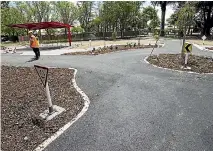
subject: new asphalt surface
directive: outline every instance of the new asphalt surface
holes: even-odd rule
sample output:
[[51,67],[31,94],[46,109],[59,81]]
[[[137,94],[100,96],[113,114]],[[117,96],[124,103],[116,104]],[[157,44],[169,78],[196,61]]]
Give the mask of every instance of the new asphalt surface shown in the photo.
[[[77,83],[82,90],[87,94],[90,99],[91,103],[89,108],[85,115],[80,119],[45,149],[45,151],[213,151],[213,75],[205,75],[182,73],[160,69],[146,63],[142,60],[150,53],[151,49],[119,52],[95,56],[41,56],[40,60],[32,62],[27,62],[32,56],[24,56],[13,54],[2,54],[2,64],[21,66],[32,66],[35,64],[56,67],[73,67],[78,69],[77,78]],[[165,47],[154,49],[154,54],[161,53],[176,53],[180,52],[181,44],[180,40],[165,40]],[[212,53],[201,51],[193,47],[193,54],[209,56]]]

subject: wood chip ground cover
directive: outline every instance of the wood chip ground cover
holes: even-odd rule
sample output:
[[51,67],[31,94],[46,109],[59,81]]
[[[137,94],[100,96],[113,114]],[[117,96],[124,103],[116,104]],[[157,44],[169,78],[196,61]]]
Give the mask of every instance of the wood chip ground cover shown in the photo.
[[191,71],[199,73],[213,73],[213,63],[212,58],[202,57],[204,56],[189,55],[188,64],[187,66],[191,67],[191,70],[187,70],[182,68],[181,59],[180,60],[181,56],[180,54],[159,54],[161,55],[156,56],[158,55],[149,56],[146,60],[152,64],[156,65],[160,67],[172,69],[186,71]]
[[80,95],[73,86],[72,81],[74,70],[66,69],[50,69],[49,72],[49,78],[48,78],[51,96],[52,98],[53,104],[57,105],[66,109],[66,111],[61,114],[54,119],[47,122],[45,122],[39,118],[39,114],[48,108],[45,92],[41,82],[34,68],[26,67],[17,67],[1,66],[2,71],[1,76],[2,84],[1,91],[2,89],[1,102],[1,122],[2,132],[1,137],[2,147],[1,145],[2,151],[27,151],[35,149],[37,146],[76,116],[80,112],[83,107],[84,101]]
[[[127,50],[125,51],[130,50],[142,49],[147,48],[153,48],[153,45],[149,44],[151,45],[142,45],[138,46],[138,45],[127,46],[127,45],[107,46],[103,48],[101,48],[101,47],[92,51],[78,52],[65,53],[64,55],[96,55],[109,53],[118,51]],[[156,45],[155,47],[157,47]]]

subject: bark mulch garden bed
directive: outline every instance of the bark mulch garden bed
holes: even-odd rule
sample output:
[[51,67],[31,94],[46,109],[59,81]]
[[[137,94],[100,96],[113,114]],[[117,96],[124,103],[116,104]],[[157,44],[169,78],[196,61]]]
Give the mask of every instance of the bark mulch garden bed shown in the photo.
[[54,105],[57,105],[66,109],[67,110],[57,116],[53,119],[47,122],[39,118],[39,114],[48,108],[47,100],[43,86],[34,68],[32,67],[17,67],[1,66],[2,72],[1,76],[2,80],[2,84],[1,109],[1,141],[2,145],[1,147],[2,151],[29,151],[34,149],[40,144],[54,133],[60,128],[70,121],[80,112],[83,107],[84,103],[83,99],[73,86],[72,81],[74,74],[74,70],[57,68],[53,69],[49,69],[49,75],[48,79],[50,90],[52,100]]
[[[136,43],[132,44],[124,45],[118,45],[106,46],[102,48],[100,47],[97,49],[93,48],[93,50],[92,51],[78,52],[65,53],[62,55],[96,55],[109,53],[118,51],[129,50],[141,49],[148,48],[153,48],[154,45],[153,44],[145,45],[136,45]],[[159,46],[157,45],[155,45],[155,48]]]
[[156,56],[158,55],[149,56],[147,59],[148,62],[155,65],[160,67],[172,69],[176,70],[189,71],[200,73],[213,73],[213,62],[212,58],[204,57],[203,56],[189,55],[188,64],[186,65],[192,68],[190,69],[184,69],[182,64],[181,63],[181,55],[179,54],[159,54],[161,55]]

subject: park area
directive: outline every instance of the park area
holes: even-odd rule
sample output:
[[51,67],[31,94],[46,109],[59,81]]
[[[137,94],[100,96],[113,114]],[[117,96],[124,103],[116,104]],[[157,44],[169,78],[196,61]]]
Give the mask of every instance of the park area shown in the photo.
[[[213,92],[213,2],[206,1],[81,1],[1,1],[1,8],[1,104],[1,151],[85,151],[101,150],[105,151],[126,150],[136,151],[153,150],[172,150],[213,151]],[[61,108],[59,112],[52,106]]]
[[173,69],[174,70],[187,71],[191,71],[197,73],[213,73],[213,58],[209,57],[198,56],[194,55],[189,55],[188,63],[186,64],[192,69],[185,69],[183,66],[181,58],[181,54],[162,54],[158,55],[154,55],[147,58],[147,61],[154,65],[165,68]]

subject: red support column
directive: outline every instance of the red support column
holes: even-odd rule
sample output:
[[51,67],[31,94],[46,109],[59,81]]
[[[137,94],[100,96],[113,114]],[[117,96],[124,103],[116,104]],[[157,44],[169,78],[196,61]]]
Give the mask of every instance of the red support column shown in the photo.
[[68,29],[68,36],[69,44],[71,47],[71,36],[70,27],[66,28]]

